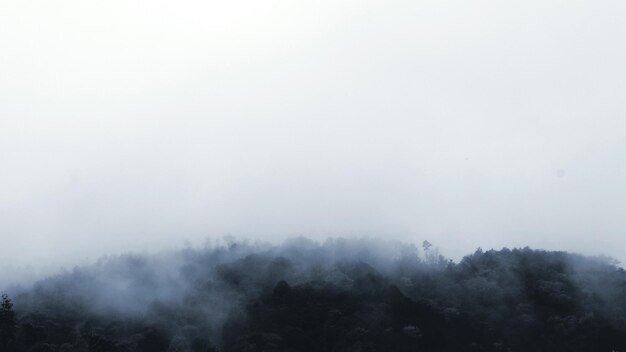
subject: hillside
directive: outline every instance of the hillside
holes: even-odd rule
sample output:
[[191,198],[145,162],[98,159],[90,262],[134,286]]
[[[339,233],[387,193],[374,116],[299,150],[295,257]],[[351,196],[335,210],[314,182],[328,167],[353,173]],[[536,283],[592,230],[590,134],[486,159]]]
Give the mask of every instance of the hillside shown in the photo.
[[10,289],[0,317],[2,351],[409,351],[626,351],[626,272],[609,259],[529,249],[478,250],[457,263],[447,260],[426,242],[421,246],[374,240],[329,240],[321,244],[301,238],[276,246],[229,241],[199,249],[190,249],[153,255],[124,255],[107,257],[90,266],[78,268],[38,282],[29,289]]

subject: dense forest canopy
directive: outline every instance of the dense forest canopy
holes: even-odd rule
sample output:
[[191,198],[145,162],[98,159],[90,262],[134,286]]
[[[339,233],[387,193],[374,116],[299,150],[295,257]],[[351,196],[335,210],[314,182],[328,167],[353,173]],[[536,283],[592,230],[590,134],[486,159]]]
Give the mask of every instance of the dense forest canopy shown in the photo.
[[478,250],[456,263],[446,259],[426,240],[420,246],[372,239],[333,239],[320,243],[298,237],[278,246],[227,240],[199,249],[187,249],[152,255],[130,254],[103,258],[93,265],[77,268],[40,281],[28,288],[7,288],[0,307],[0,351],[7,351],[413,351],[626,351],[626,272],[609,258],[592,258],[574,254],[528,249]]

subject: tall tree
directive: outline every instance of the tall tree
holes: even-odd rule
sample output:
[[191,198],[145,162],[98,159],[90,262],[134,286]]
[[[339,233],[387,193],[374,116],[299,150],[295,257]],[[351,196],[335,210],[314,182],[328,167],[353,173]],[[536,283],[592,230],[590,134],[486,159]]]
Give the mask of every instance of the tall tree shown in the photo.
[[6,348],[11,345],[15,338],[16,325],[17,325],[15,312],[12,310],[13,304],[6,293],[3,293],[1,297],[2,297],[2,302],[0,306],[0,347]]

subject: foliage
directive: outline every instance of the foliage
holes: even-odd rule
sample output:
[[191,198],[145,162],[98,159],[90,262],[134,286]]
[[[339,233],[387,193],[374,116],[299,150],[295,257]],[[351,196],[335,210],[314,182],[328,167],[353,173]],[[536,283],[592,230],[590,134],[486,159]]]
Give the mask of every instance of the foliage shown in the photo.
[[626,351],[626,273],[612,261],[565,253],[525,249],[478,250],[457,263],[446,260],[428,243],[419,255],[415,246],[400,245],[393,250],[380,244],[337,241],[320,245],[302,239],[279,248],[233,243],[205,250],[186,250],[167,259],[132,256],[111,257],[92,268],[81,269],[42,281],[29,290],[15,293],[17,319],[10,299],[4,294],[0,318],[3,351],[218,351],[343,351]]

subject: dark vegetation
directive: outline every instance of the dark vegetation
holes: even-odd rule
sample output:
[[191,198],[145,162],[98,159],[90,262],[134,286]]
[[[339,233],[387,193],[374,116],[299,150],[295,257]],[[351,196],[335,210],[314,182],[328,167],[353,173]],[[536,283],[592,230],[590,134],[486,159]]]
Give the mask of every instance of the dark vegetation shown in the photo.
[[298,238],[278,247],[230,242],[200,250],[188,249],[179,252],[148,256],[128,255],[104,258],[91,267],[79,268],[39,282],[27,289],[11,289],[11,298],[3,296],[0,311],[0,351],[151,351],[551,351],[626,351],[626,272],[607,259],[584,257],[567,253],[522,249],[476,252],[457,263],[446,260],[426,241],[420,249],[412,245],[366,240],[331,240],[321,244]]

